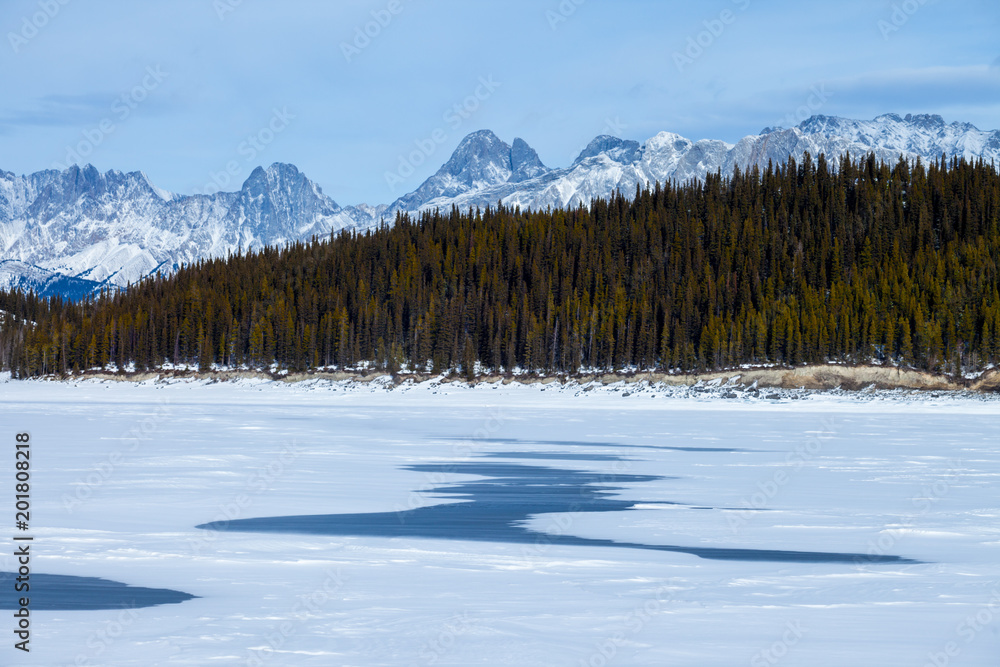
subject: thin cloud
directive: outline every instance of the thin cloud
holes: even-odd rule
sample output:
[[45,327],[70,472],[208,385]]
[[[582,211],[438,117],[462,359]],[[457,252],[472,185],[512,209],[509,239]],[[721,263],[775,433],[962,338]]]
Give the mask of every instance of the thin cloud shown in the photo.
[[856,77],[833,80],[829,84],[840,96],[838,103],[851,100],[882,101],[897,108],[908,104],[921,106],[953,104],[993,106],[1000,95],[1000,82],[992,71],[994,67],[980,66],[939,67],[881,72]]
[[90,93],[80,95],[72,95],[52,94],[36,99],[30,108],[14,109],[6,109],[0,117],[0,127],[29,126],[53,127],[60,126],[78,126],[82,119],[99,118],[103,114],[107,113],[116,95],[103,93]]
[[19,128],[53,128],[62,127],[81,128],[104,120],[119,121],[141,109],[142,116],[162,115],[176,106],[171,96],[165,95],[158,98],[151,95],[141,101],[128,97],[128,93],[103,93],[69,94],[51,94],[34,99],[22,108],[10,108],[0,111],[0,135],[9,134]]

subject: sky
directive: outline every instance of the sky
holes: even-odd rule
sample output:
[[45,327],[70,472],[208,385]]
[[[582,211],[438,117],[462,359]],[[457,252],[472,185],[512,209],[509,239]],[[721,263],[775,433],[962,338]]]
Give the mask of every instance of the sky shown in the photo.
[[663,0],[336,0],[144,0],[4,0],[0,5],[0,169],[20,173],[90,163],[102,170],[143,171],[160,188],[183,194],[238,189],[255,166],[292,162],[341,205],[388,203],[414,189],[444,163],[466,134],[488,128],[508,143],[522,137],[549,167],[568,166],[589,141],[601,133],[642,141],[662,131],[732,142],[771,126],[793,126],[813,113],[867,119],[883,113],[934,113],[987,130],[1000,129],[1000,4],[993,0],[713,0],[706,2]]

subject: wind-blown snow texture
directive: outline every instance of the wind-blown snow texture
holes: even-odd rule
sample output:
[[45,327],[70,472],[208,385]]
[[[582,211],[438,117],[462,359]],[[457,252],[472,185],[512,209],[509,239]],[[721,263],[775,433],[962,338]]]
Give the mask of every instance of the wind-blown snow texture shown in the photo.
[[766,129],[733,145],[711,140],[692,141],[665,131],[641,144],[606,135],[595,138],[568,168],[549,169],[522,138],[509,145],[487,129],[468,135],[443,167],[412,192],[388,205],[341,207],[293,166],[279,163],[253,171],[239,192],[189,196],[173,195],[154,186],[143,173],[101,172],[90,166],[18,176],[0,172],[0,287],[32,287],[43,293],[83,294],[103,285],[122,288],[159,270],[169,273],[186,262],[326,235],[344,229],[367,229],[392,220],[398,212],[494,206],[498,202],[534,209],[575,207],[620,191],[630,196],[638,185],[702,178],[706,173],[779,163],[807,152],[835,157],[848,152],[857,157],[873,151],[878,159],[893,162],[901,156],[931,160],[943,155],[1000,160],[1000,131],[984,132],[967,123],[946,124],[940,116],[886,114],[868,122],[816,115],[792,129]]
[[[31,656],[0,647],[0,663],[19,665],[318,665],[449,665],[727,667],[736,665],[920,667],[950,648],[950,665],[994,667],[1000,646],[1000,500],[1000,436],[996,400],[905,395],[739,394],[628,386],[486,386],[470,389],[433,382],[394,389],[321,383],[169,384],[38,382],[0,383],[0,416],[11,429],[32,431],[34,572],[113,579],[137,586],[178,590],[200,597],[177,604],[133,610],[33,613]],[[305,535],[198,530],[206,522],[309,514],[394,513],[463,500],[441,489],[475,489],[496,471],[476,474],[471,465],[559,468],[611,502],[644,502],[628,511],[543,513],[527,518],[524,528],[550,535],[631,543],[897,555],[922,563],[801,563],[707,559],[684,553],[537,541],[529,543],[352,535]],[[13,558],[5,550],[0,570],[11,571]]]

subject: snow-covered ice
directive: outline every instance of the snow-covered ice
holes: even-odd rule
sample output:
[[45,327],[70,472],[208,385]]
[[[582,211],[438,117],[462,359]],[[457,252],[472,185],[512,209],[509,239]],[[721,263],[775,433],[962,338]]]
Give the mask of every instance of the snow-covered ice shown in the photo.
[[[592,390],[535,385],[462,387],[433,383],[401,388],[320,383],[99,383],[9,382],[0,384],[0,408],[8,435],[29,429],[32,437],[34,572],[111,579],[133,585],[178,590],[200,597],[182,603],[134,610],[33,612],[32,654],[26,659],[8,645],[0,649],[4,665],[660,665],[915,666],[931,664],[994,666],[1000,651],[1000,401],[970,398],[808,394],[771,401],[686,397],[644,388]],[[469,462],[553,467],[601,475],[618,499],[641,503],[631,510],[533,515],[526,526],[545,533],[643,544],[894,555],[920,563],[796,563],[706,559],[686,553],[558,544],[196,530],[206,522],[280,516],[402,511],[460,500],[436,495],[433,490],[482,478],[458,472]],[[11,465],[6,465],[0,489],[13,488]],[[13,557],[5,555],[0,570],[12,570]]]

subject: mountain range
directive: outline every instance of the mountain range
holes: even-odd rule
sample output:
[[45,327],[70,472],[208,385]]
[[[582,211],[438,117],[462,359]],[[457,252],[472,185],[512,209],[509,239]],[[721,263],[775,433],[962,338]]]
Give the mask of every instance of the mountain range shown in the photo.
[[106,287],[121,288],[159,271],[168,273],[189,262],[308,239],[346,229],[364,230],[395,219],[395,215],[456,206],[463,209],[504,204],[534,209],[575,207],[619,191],[629,195],[640,185],[703,178],[707,173],[782,163],[805,152],[829,157],[874,153],[877,159],[895,163],[899,158],[933,160],[944,154],[1000,164],[1000,131],[982,131],[969,123],[946,123],[939,115],[883,115],[867,121],[815,115],[792,128],[769,128],[731,144],[717,140],[692,140],[664,131],[642,143],[606,135],[595,138],[567,168],[546,168],[533,148],[519,138],[508,144],[486,129],[466,136],[446,163],[415,190],[389,204],[341,207],[293,165],[278,163],[252,171],[239,191],[204,195],[179,195],[159,189],[141,172],[99,171],[90,164],[20,176],[0,170],[0,287],[32,289],[43,295],[58,294],[76,298]]

